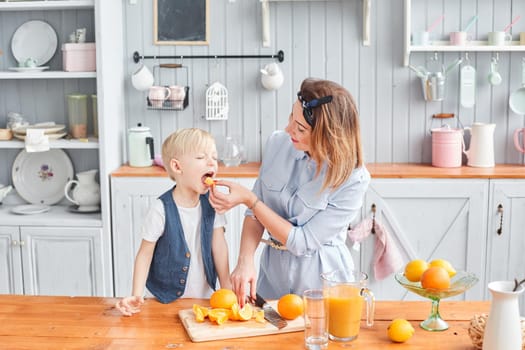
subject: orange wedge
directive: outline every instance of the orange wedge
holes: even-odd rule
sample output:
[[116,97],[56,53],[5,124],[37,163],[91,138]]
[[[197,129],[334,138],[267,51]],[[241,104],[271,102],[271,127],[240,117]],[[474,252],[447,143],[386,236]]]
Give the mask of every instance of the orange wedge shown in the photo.
[[209,310],[208,317],[212,322],[216,322],[219,326],[225,323],[229,318],[229,316],[231,312],[231,310],[223,309],[219,308],[216,308]]
[[261,323],[265,323],[264,314],[264,310],[257,310],[259,311],[254,311],[254,315],[255,321]]
[[231,320],[235,321],[240,319],[239,316],[239,312],[240,308],[238,303],[237,302],[233,304],[231,308],[230,320]]
[[250,304],[245,304],[242,308],[238,310],[239,320],[246,321],[251,319],[253,315],[253,306]]

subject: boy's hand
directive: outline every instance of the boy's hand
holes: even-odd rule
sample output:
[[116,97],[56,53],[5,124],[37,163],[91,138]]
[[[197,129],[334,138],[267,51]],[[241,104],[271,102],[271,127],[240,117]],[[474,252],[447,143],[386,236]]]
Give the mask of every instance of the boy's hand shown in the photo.
[[140,312],[141,305],[144,304],[144,298],[141,296],[133,296],[129,297],[126,297],[118,301],[115,305],[115,306],[123,315],[127,316],[131,316],[136,313]]

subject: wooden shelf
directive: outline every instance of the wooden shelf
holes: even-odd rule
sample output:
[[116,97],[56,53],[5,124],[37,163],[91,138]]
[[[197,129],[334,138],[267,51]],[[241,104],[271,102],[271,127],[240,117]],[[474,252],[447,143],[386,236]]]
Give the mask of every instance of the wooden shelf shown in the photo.
[[77,72],[55,71],[29,72],[2,71],[0,71],[0,79],[6,80],[11,79],[11,80],[28,79],[65,79],[88,78],[96,78],[96,72]]
[[[81,140],[79,139],[69,139],[49,140],[50,148],[55,149],[99,149],[99,143],[98,138],[90,137],[91,138]],[[0,149],[21,149],[25,147],[25,142],[21,140],[15,139],[7,141],[0,141]]]
[[94,0],[52,0],[48,1],[28,1],[0,2],[0,11],[22,11],[45,10],[59,10],[78,9],[82,9],[84,8],[89,9],[94,8]]
[[403,62],[404,66],[409,66],[410,54],[414,52],[496,52],[525,52],[525,45],[520,45],[520,41],[513,41],[506,45],[497,46],[489,45],[487,41],[470,41],[468,45],[463,46],[451,45],[449,41],[434,41],[433,45],[421,46],[417,46],[411,45],[411,10],[412,12],[411,5],[413,0],[404,0],[405,12],[404,35],[404,53]]
[[20,225],[27,226],[57,226],[80,227],[102,227],[101,213],[86,214],[82,213],[73,213],[68,211],[68,206],[58,205],[52,205],[50,211],[41,214],[25,215],[12,214],[11,209],[17,205],[9,205],[5,203],[0,207],[0,222],[4,225],[12,225],[16,226]]

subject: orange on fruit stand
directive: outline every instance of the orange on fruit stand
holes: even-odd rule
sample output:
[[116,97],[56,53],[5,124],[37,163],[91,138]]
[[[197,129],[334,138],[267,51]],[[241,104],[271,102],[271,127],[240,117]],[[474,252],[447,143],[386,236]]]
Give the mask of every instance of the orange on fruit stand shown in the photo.
[[450,262],[444,259],[435,259],[429,262],[429,267],[433,267],[437,266],[442,267],[448,272],[449,276],[449,277],[453,277],[457,272],[453,266]]
[[421,280],[421,277],[424,272],[424,271],[428,269],[429,265],[425,260],[420,259],[416,259],[411,261],[405,266],[404,274],[407,279],[412,282],[417,282]]
[[427,289],[431,289],[442,290],[450,288],[450,278],[449,274],[445,268],[437,266],[428,268],[421,277],[421,284],[423,288]]
[[295,294],[286,294],[279,299],[277,306],[278,311],[281,316],[286,319],[292,320],[303,314],[303,301],[301,297]]
[[237,297],[235,293],[231,290],[227,289],[220,289],[214,292],[213,292],[210,298],[210,306],[213,308],[218,308],[231,309],[233,304],[237,303]]

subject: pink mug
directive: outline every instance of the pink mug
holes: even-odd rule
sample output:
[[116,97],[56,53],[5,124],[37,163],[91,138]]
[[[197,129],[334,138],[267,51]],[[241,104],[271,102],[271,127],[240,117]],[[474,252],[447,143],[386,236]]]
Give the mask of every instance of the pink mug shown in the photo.
[[[520,152],[525,153],[525,138],[523,135],[525,131],[525,128],[519,128],[515,130],[514,135],[514,144],[516,149]],[[522,139],[521,144],[519,138],[520,132],[522,135]]]
[[151,105],[156,108],[160,108],[163,106],[163,102],[167,99],[168,99],[171,94],[171,90],[167,87],[161,86],[150,86],[148,95]]

